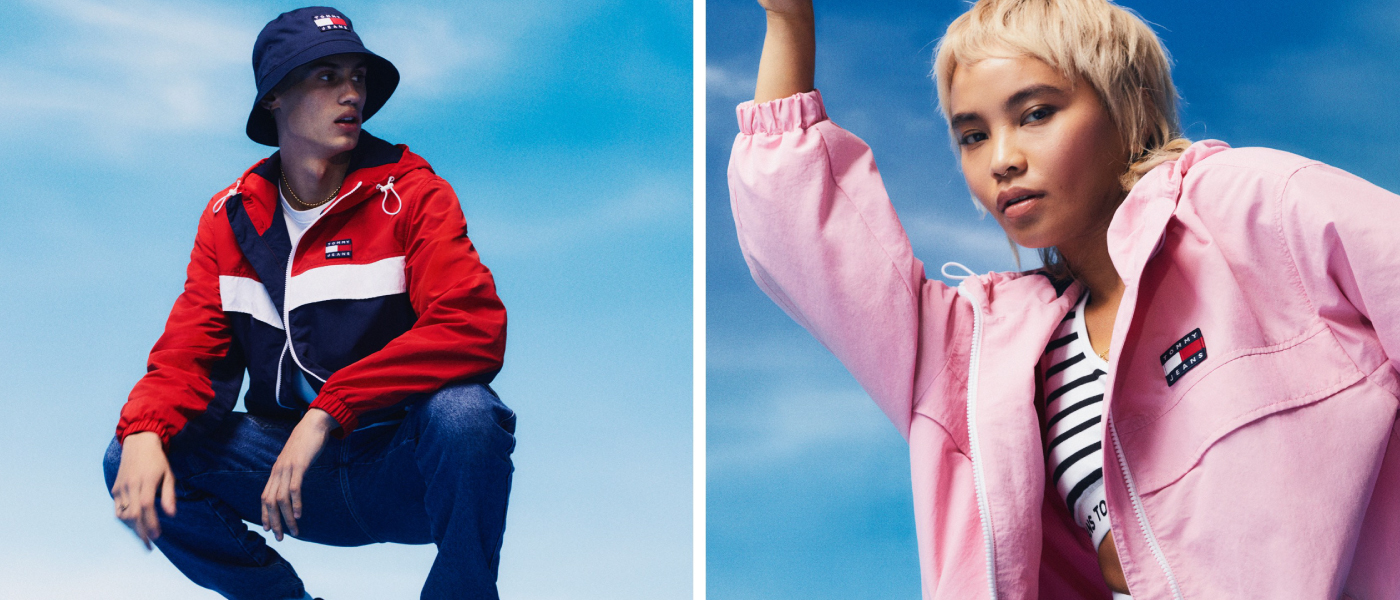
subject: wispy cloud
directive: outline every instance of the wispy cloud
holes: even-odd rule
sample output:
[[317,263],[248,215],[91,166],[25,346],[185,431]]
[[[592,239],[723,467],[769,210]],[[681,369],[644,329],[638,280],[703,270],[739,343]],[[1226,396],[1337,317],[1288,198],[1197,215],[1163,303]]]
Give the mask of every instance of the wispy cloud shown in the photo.
[[[0,111],[32,117],[7,128],[13,135],[42,123],[45,130],[57,126],[82,126],[102,137],[145,131],[208,131],[220,119],[237,118],[254,94],[246,72],[251,40],[259,25],[237,12],[215,6],[197,8],[181,4],[134,2],[117,6],[82,0],[32,1],[17,22],[35,35],[31,45],[0,57],[0,66],[9,74],[0,88]],[[229,92],[246,88],[246,95]]]
[[[71,132],[97,144],[96,155],[118,152],[138,140],[190,133],[207,142],[210,136],[240,137],[242,124],[255,94],[250,62],[253,39],[275,11],[256,11],[222,4],[141,0],[110,5],[90,0],[57,0],[25,2],[12,25],[25,28],[32,37],[18,50],[0,55],[0,69],[8,74],[0,83],[0,111],[30,117],[6,127],[0,137],[20,140]],[[403,75],[398,93],[409,98],[478,95],[491,86],[509,84],[510,65],[519,63],[524,38],[573,23],[545,2],[495,2],[475,5],[471,13],[423,4],[374,7],[352,15],[368,48],[391,59]]]
[[535,218],[524,217],[517,211],[506,217],[482,210],[480,221],[490,221],[491,228],[472,235],[485,246],[488,241],[493,253],[505,256],[521,256],[564,251],[591,239],[628,233],[633,234],[642,233],[659,226],[673,226],[681,223],[688,232],[691,201],[688,178],[683,175],[655,174],[636,183],[619,194],[591,202],[580,200],[573,211],[560,207],[534,212]]
[[895,429],[869,398],[853,381],[840,385],[819,387],[791,380],[771,386],[771,393],[761,393],[745,399],[744,410],[716,410],[712,399],[709,414],[710,443],[707,450],[707,463],[712,473],[722,473],[758,463],[773,464],[787,461],[796,456],[819,449],[898,435]]
[[752,99],[756,83],[756,74],[740,74],[737,70],[709,64],[706,68],[706,92],[711,101],[718,99],[737,103]]

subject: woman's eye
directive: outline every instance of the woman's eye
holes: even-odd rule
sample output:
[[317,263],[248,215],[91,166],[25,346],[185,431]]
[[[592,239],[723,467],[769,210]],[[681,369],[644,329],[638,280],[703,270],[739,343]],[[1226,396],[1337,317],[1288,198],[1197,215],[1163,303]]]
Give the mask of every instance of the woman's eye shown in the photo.
[[959,138],[959,145],[971,145],[986,139],[986,135],[981,132],[970,132]]
[[1053,114],[1053,109],[1046,107],[1041,107],[1033,110],[1028,114],[1026,116],[1023,123],[1029,123],[1041,120],[1046,118]]

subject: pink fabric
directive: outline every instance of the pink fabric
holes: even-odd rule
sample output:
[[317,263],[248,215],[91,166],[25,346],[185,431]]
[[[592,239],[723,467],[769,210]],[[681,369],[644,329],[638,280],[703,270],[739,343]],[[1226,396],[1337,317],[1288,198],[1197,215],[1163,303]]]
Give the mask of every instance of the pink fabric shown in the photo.
[[[1120,206],[1109,230],[1110,253],[1127,287],[1112,337],[1104,447],[1106,489],[1121,560],[1134,598],[1400,598],[1400,446],[1395,425],[1400,387],[1400,248],[1393,231],[1400,222],[1400,198],[1342,171],[1290,154],[1205,141],[1148,174]],[[837,356],[909,441],[921,570],[926,599],[1108,597],[1087,535],[1074,526],[1057,496],[1047,490],[1037,403],[1036,360],[1079,291],[1076,284],[1058,294],[1050,279],[1037,274],[993,273],[966,279],[958,289],[927,279],[888,200],[868,146],[827,119],[817,91],[757,105],[744,103],[729,171],[731,201],[741,247],[758,286]],[[1197,327],[1201,330],[1208,357],[1169,387],[1159,356]]]

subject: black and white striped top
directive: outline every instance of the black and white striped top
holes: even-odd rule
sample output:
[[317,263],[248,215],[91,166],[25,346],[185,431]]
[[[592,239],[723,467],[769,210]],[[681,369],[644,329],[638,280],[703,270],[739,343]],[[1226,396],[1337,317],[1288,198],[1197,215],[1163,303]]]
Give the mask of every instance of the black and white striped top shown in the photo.
[[1089,342],[1083,315],[1088,296],[1086,292],[1076,306],[1058,326],[1042,357],[1040,365],[1044,380],[1045,400],[1044,423],[1048,475],[1078,524],[1089,532],[1096,549],[1110,529],[1103,483],[1103,402],[1108,365],[1094,352]]

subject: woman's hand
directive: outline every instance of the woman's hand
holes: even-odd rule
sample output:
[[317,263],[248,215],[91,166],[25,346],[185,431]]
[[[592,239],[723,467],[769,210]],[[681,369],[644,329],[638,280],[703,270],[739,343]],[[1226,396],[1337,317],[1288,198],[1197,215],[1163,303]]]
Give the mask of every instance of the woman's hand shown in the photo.
[[793,14],[798,15],[803,14],[810,15],[812,12],[812,0],[758,0],[760,5],[769,13],[788,14]]
[[339,426],[332,416],[319,409],[310,409],[293,430],[274,464],[267,484],[261,498],[262,525],[265,531],[272,530],[278,542],[282,540],[284,524],[293,536],[299,535],[296,519],[302,515],[301,485],[305,474],[322,450],[330,432]]
[[176,511],[175,481],[162,445],[159,435],[153,432],[138,432],[124,437],[121,461],[112,491],[116,517],[132,529],[141,540],[149,552],[151,548],[151,541],[160,537],[159,522],[155,504],[157,490],[160,490],[160,506],[168,516],[174,516]]
[[761,57],[755,94],[755,102],[760,103],[814,90],[815,35],[813,10],[811,0],[759,0],[760,5],[767,11],[767,32]]

